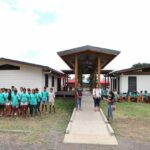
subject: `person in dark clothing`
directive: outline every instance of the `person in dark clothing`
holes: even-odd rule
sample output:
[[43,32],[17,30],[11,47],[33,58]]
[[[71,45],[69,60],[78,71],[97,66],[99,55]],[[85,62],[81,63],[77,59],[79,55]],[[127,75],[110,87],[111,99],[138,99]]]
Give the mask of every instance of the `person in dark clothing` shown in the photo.
[[81,107],[82,93],[82,89],[80,83],[78,83],[78,87],[76,89],[76,110],[80,110],[81,112]]
[[115,101],[115,96],[113,92],[111,91],[109,92],[108,103],[108,121],[110,121],[110,119],[113,120],[113,109]]

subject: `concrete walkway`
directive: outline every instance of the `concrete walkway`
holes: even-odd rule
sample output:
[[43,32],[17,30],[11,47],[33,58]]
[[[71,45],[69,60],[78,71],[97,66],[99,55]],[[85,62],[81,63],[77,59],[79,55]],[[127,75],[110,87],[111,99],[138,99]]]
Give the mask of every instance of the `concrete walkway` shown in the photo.
[[111,134],[108,129],[108,123],[105,123],[105,122],[101,114],[101,112],[94,112],[93,107],[93,99],[90,93],[89,92],[85,92],[83,93],[82,102],[82,111],[79,111],[75,112],[72,122],[69,123],[69,130],[67,134],[65,135],[64,139],[64,143],[73,143],[90,144],[94,144],[111,145],[118,145],[118,143],[114,135],[111,135]]

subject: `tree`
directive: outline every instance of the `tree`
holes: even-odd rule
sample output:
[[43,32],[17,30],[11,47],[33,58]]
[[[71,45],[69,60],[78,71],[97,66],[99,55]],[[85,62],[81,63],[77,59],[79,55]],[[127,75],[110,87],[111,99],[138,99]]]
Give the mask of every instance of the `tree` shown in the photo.
[[143,67],[150,66],[150,63],[139,63],[132,65],[131,69],[132,68],[136,68]]

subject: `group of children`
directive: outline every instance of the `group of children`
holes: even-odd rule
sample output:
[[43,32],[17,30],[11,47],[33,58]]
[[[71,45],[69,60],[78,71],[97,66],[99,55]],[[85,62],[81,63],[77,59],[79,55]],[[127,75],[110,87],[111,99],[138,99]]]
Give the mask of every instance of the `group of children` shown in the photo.
[[56,112],[54,102],[55,104],[55,93],[53,92],[53,88],[50,88],[50,89],[49,93],[46,89],[46,87],[43,88],[45,89],[41,92],[40,93],[38,88],[34,89],[32,89],[28,88],[28,89],[21,87],[19,93],[17,90],[13,85],[11,88],[12,89],[0,89],[0,116],[18,116],[27,117],[30,113],[31,118],[34,114],[36,115],[41,114],[41,110],[43,113],[44,109],[46,113],[48,110],[47,106],[48,107],[49,105],[49,112],[50,114],[53,110],[54,114]]

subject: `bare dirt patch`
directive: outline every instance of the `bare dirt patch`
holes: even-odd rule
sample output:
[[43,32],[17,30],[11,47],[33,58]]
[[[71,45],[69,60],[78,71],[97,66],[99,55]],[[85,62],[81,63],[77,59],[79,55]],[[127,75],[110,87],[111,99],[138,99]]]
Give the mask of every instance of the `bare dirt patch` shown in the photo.
[[150,120],[148,119],[135,119],[131,118],[133,119],[129,119],[125,118],[127,119],[118,119],[113,122],[112,125],[115,130],[116,134],[126,138],[128,138],[135,141],[145,143],[150,142]]

